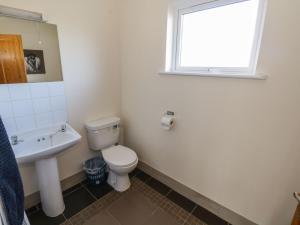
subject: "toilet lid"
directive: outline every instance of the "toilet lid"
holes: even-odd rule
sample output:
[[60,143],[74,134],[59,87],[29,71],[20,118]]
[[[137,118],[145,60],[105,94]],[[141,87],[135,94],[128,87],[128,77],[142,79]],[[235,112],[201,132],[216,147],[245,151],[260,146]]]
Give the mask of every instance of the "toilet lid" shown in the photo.
[[104,150],[102,152],[103,157],[106,162],[112,164],[116,166],[128,166],[136,162],[137,158],[137,157],[136,153],[132,150],[126,147],[119,145],[118,146],[114,146]]

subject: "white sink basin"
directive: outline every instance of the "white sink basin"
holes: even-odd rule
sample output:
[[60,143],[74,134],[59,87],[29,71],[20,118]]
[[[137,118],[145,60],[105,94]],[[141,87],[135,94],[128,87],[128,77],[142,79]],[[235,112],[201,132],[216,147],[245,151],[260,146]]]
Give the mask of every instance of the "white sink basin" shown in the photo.
[[61,126],[50,127],[48,128],[35,130],[30,132],[24,133],[17,135],[20,142],[16,145],[12,146],[18,163],[29,163],[37,161],[37,160],[50,158],[67,149],[78,143],[80,141],[81,137],[70,125],[66,125],[66,132],[60,132]]
[[61,152],[75,145],[80,141],[81,137],[70,125],[66,124],[65,126],[57,126],[41,129],[39,129],[25,133],[18,134],[15,138],[15,143],[12,139],[12,145],[18,164],[29,163],[35,163],[37,177],[42,205],[43,210],[48,217],[55,217],[62,214],[65,209],[62,193],[56,156]]

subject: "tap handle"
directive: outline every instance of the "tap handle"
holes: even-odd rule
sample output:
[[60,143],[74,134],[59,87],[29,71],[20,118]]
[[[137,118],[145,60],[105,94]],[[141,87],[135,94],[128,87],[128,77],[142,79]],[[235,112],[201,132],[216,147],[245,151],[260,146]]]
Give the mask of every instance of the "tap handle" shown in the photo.
[[61,127],[61,131],[64,132],[65,132],[67,128],[66,124],[63,124]]
[[14,140],[12,141],[17,140],[18,140],[18,136],[17,135],[13,135],[12,137],[11,135],[11,140]]

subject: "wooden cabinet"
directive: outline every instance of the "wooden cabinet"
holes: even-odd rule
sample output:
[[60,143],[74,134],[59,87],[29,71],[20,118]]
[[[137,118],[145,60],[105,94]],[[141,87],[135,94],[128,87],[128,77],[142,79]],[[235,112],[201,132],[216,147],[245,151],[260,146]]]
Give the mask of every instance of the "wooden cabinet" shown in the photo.
[[0,35],[0,84],[19,83],[27,83],[27,77],[25,67],[24,55],[21,36],[19,35]]

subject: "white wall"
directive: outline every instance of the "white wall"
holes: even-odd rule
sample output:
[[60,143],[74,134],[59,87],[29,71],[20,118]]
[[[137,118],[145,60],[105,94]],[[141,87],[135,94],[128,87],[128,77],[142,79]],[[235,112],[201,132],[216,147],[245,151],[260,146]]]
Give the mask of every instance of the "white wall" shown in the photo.
[[[158,75],[164,65],[167,15],[167,0],[120,0],[121,26],[122,116],[126,122],[125,139],[130,147],[137,151],[140,159],[162,172],[217,202],[259,224],[266,225],[281,225],[290,223],[296,203],[292,196],[292,192],[300,190],[299,172],[300,144],[300,71],[299,54],[300,48],[299,11],[300,3],[296,0],[269,0],[268,12],[259,62],[259,71],[267,73],[270,77],[265,81]],[[159,124],[160,118],[167,109],[176,111],[177,122],[175,130],[170,132],[163,131]]]
[[[83,124],[88,120],[103,116],[120,114],[120,82],[118,54],[118,44],[117,15],[115,9],[115,0],[89,0],[87,1],[75,0],[70,1],[66,0],[30,0],[26,1],[20,0],[0,0],[0,4],[33,11],[42,12],[50,23],[57,24],[59,37],[67,101],[67,109],[71,125],[83,135],[82,143],[71,149],[62,155],[59,159],[60,170],[62,179],[70,176],[80,171],[81,167],[83,161],[92,155],[87,146]],[[33,167],[31,166],[24,166],[21,170],[25,186],[25,190],[26,194],[34,193],[37,189]]]

